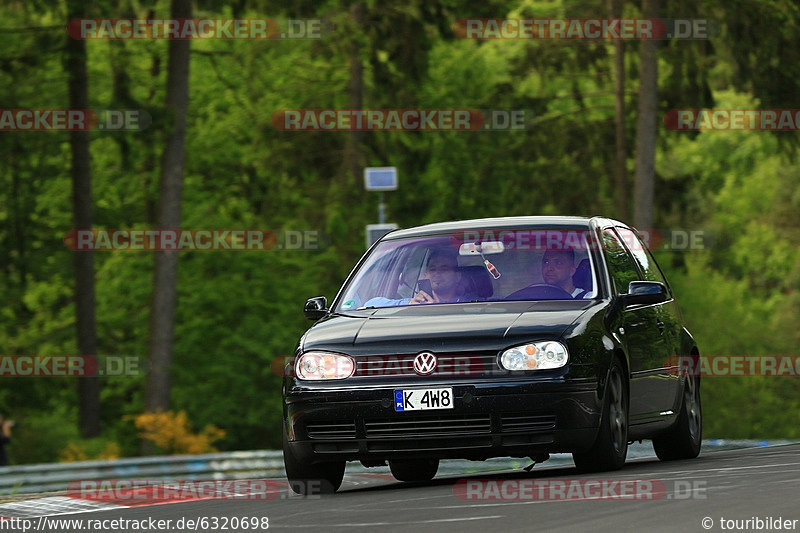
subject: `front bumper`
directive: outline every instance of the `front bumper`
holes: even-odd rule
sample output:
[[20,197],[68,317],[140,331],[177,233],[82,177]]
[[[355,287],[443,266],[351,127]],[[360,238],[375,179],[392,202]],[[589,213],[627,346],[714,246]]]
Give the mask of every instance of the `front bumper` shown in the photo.
[[[285,422],[290,448],[299,460],[311,462],[346,460],[378,461],[405,458],[459,458],[480,460],[501,456],[525,457],[541,453],[584,451],[593,445],[600,422],[602,397],[597,378],[543,379],[507,376],[501,380],[457,380],[372,384],[357,387],[313,386],[306,382],[293,381],[285,391]],[[452,387],[455,407],[439,410],[395,412],[393,402],[395,389]]]

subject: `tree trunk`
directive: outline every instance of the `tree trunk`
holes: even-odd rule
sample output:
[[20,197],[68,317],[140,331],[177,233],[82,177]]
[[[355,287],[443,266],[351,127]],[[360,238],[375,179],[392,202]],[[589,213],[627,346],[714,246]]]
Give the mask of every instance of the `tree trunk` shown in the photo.
[[[189,97],[190,40],[170,40],[168,46],[168,62],[166,108],[171,120],[162,160],[157,219],[157,229],[179,229],[180,225],[187,108]],[[145,407],[147,412],[170,409],[171,370],[177,290],[178,264],[178,251],[161,251],[155,254],[153,294],[150,329],[149,364],[145,394]],[[171,18],[192,18],[191,0],[171,0]]]
[[[75,296],[77,339],[80,355],[97,357],[94,276],[94,259],[92,251],[73,253],[75,276]],[[90,229],[93,223],[92,208],[90,153],[89,131],[71,131],[69,135],[72,161],[73,209],[75,229]],[[68,78],[69,106],[73,109],[88,109],[88,83],[85,41],[67,37],[65,66]],[[79,429],[81,437],[90,438],[100,435],[99,379],[95,376],[78,378]],[[67,20],[83,17],[84,5],[80,0],[70,0],[67,6],[68,11]]]
[[[634,225],[641,230],[652,229],[654,205],[654,170],[657,128],[657,90],[658,74],[656,53],[658,42],[654,40],[642,40],[640,47],[640,85],[638,111],[636,150],[636,169],[634,199]],[[659,0],[642,0],[643,18],[657,18],[659,10]]]
[[[619,39],[614,42],[615,51],[614,56],[615,97],[616,161],[614,182],[615,182],[617,206],[617,215],[622,222],[628,220],[628,191],[626,161],[627,157],[626,150],[625,119],[625,80],[624,57],[624,41]],[[621,18],[621,0],[608,0],[609,18]]]
[[[361,50],[357,39],[353,39],[350,61],[349,104],[350,109],[361,109],[363,105],[363,67],[360,56]],[[344,153],[344,162],[345,172],[350,172],[358,185],[362,171],[362,147],[364,132],[356,131],[350,131]],[[361,32],[363,27],[364,11],[364,6],[360,1],[351,5],[350,14],[357,32]]]

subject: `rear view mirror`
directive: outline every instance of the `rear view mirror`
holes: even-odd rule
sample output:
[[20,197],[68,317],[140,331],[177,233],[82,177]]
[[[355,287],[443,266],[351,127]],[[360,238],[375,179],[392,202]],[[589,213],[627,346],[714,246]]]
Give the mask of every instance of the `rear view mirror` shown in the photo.
[[485,241],[483,242],[466,242],[460,245],[459,250],[459,255],[474,255],[495,254],[505,252],[505,247],[502,241]]
[[628,294],[623,295],[625,305],[643,305],[660,303],[668,300],[668,295],[665,285],[659,282],[647,281],[633,281],[629,283]]
[[321,296],[308,299],[304,307],[304,314],[307,319],[312,320],[317,320],[323,317],[328,313],[327,304],[327,300],[325,296]]

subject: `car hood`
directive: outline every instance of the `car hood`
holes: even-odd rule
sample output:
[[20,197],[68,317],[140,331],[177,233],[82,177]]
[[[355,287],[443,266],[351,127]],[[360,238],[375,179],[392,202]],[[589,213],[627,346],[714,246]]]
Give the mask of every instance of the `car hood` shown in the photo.
[[424,350],[439,351],[466,351],[495,350],[518,342],[526,342],[534,338],[558,338],[591,307],[598,303],[590,300],[547,300],[549,301],[497,302],[395,307],[357,311],[345,314],[335,314],[319,321],[304,334],[302,350],[321,349],[353,354],[414,353]]

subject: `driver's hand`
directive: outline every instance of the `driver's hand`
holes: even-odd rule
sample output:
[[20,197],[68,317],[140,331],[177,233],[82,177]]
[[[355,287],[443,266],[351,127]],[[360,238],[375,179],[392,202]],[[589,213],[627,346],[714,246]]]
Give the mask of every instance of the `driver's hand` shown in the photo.
[[430,295],[424,291],[419,291],[417,294],[409,303],[413,305],[419,304],[438,303],[439,299]]

